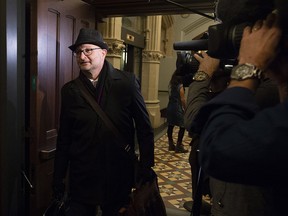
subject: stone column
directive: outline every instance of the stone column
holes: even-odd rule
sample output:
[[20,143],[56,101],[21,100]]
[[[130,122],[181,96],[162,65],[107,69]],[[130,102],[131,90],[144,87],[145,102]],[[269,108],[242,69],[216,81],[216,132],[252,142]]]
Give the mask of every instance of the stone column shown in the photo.
[[121,40],[121,35],[122,19],[121,17],[117,17],[115,18],[109,18],[105,19],[105,23],[102,23],[98,24],[98,30],[102,33],[104,41],[108,44],[109,49],[106,58],[115,68],[120,69],[122,51],[125,46],[123,43],[125,41]]
[[160,120],[161,115],[160,112],[160,106],[158,96],[159,71],[160,64],[160,60],[163,56],[160,50],[161,46],[161,26],[162,16],[148,16],[145,24],[146,44],[144,51],[143,49],[142,66],[142,84],[141,84],[143,96],[149,113],[151,122],[153,127],[155,128],[159,127],[161,123]]

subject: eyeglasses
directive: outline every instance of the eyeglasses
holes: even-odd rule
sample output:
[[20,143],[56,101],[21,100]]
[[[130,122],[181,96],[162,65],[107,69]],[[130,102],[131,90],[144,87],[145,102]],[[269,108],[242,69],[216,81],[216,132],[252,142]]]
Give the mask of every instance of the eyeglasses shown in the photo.
[[73,52],[73,54],[75,57],[79,57],[83,51],[83,53],[86,57],[87,56],[91,55],[93,50],[101,49],[103,48],[97,48],[99,47],[95,48],[88,48],[81,50],[77,50]]

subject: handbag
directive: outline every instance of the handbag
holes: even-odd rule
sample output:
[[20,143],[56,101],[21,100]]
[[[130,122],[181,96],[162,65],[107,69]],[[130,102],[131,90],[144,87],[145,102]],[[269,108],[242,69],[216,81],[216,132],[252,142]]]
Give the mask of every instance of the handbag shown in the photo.
[[[129,145],[122,142],[117,142],[128,154],[134,163],[135,171],[135,188],[132,189],[130,196],[130,202],[127,208],[122,215],[127,216],[167,216],[166,209],[162,198],[159,190],[158,183],[157,175],[152,168],[145,168],[141,166],[138,159],[135,154],[131,149]],[[104,122],[106,125],[114,134],[119,140],[122,140],[120,133],[116,128],[112,122],[101,108],[96,101],[92,96],[79,78],[75,80],[83,96],[90,105]]]
[[[126,210],[123,215],[126,216],[167,216],[166,209],[159,190],[157,176],[153,169],[149,169],[147,170],[141,167],[139,163],[136,163],[135,172],[136,172],[135,176],[140,175],[135,183],[135,188],[133,188],[130,197],[130,202]],[[147,179],[142,176],[149,176],[149,181],[143,179]],[[136,173],[140,171],[141,175]],[[148,174],[145,172],[149,172]]]

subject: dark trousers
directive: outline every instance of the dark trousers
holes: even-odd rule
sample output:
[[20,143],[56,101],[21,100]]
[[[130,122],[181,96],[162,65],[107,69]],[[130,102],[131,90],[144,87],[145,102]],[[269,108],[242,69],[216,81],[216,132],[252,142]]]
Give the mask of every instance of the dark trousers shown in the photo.
[[192,198],[195,199],[195,194],[197,189],[198,179],[200,167],[198,161],[198,146],[194,146],[193,144],[194,140],[192,140],[191,146],[191,150],[189,156],[189,163],[191,168],[192,178]]
[[[180,127],[178,132],[177,143],[181,144],[184,136],[185,130],[185,128],[184,127]],[[173,140],[173,133],[174,125],[168,125],[167,131],[167,135],[169,140]]]
[[194,136],[190,144],[191,145],[191,149],[189,157],[189,163],[191,167],[192,179],[192,198],[195,199],[195,194],[198,189],[199,192],[199,186],[201,187],[200,190],[203,195],[207,195],[207,194],[211,195],[210,192],[209,181],[209,177],[203,173],[203,170],[201,170],[202,174],[201,182],[199,182],[198,183],[199,177],[200,166],[198,160],[199,142],[199,138],[198,136]]

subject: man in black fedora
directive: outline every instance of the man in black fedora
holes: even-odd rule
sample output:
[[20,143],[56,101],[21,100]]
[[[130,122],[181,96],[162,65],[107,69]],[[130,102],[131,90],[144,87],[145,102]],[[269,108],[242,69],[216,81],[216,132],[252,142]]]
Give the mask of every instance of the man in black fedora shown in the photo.
[[[140,152],[140,162],[143,167],[154,167],[154,142],[153,131],[137,79],[134,74],[115,69],[105,58],[109,48],[98,31],[92,29],[82,28],[75,43],[69,47],[72,51],[80,68],[80,74],[78,78],[67,83],[63,87],[61,93],[62,99],[60,119],[60,125],[58,137],[54,168],[53,188],[55,197],[61,197],[64,192],[64,179],[69,168],[69,191],[70,203],[67,216],[96,216],[97,206],[101,206],[102,216],[110,216],[119,215],[119,210],[127,205],[134,178],[133,169],[133,163],[127,154],[117,142],[124,142],[130,146],[133,152],[135,144],[135,132],[137,136]],[[117,139],[112,132],[84,98],[77,82],[80,81],[86,88],[118,130],[121,137]]]

